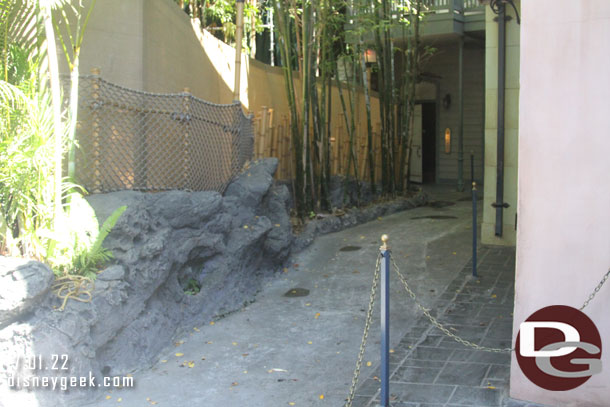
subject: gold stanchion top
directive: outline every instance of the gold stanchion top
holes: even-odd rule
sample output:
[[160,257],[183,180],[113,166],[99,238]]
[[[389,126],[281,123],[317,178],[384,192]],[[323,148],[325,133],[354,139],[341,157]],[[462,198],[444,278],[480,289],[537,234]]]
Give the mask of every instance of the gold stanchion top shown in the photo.
[[478,189],[477,188],[476,182],[472,182],[472,189],[474,190]]
[[383,234],[381,237],[381,239],[383,243],[382,247],[381,245],[381,250],[386,250],[388,249],[388,245],[389,237],[387,234]]

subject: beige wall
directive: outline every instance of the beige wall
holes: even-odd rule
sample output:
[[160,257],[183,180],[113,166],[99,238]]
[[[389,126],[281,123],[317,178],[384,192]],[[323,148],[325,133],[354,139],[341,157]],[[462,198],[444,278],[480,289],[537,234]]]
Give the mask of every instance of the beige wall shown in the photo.
[[[579,308],[610,266],[610,152],[608,96],[610,92],[610,41],[610,2],[603,0],[576,2],[565,0],[539,0],[523,2],[522,15],[519,169],[519,225],[517,237],[517,267],[514,330],[533,312],[548,305],[563,304]],[[606,284],[584,311],[597,325],[603,344],[602,360],[603,370],[580,387],[566,392],[545,391],[531,383],[523,374],[513,358],[511,369],[511,397],[557,406],[608,406],[610,395],[610,322],[610,282]]]
[[[486,38],[485,61],[485,167],[483,221],[482,228],[482,243],[498,245],[514,245],[516,241],[515,218],[517,211],[517,159],[519,128],[519,70],[520,28],[516,21],[514,10],[507,5],[507,14],[512,19],[506,23],[506,71],[505,94],[504,196],[504,202],[509,204],[509,208],[503,210],[503,235],[499,237],[495,236],[495,220],[496,210],[490,205],[496,201],[497,159],[497,133],[498,35],[498,23],[492,20],[497,16],[486,6]],[[518,7],[521,2],[517,1]]]
[[[100,68],[102,77],[106,80],[136,90],[164,93],[178,93],[188,87],[195,96],[217,103],[231,101],[231,91],[225,81],[219,81],[217,72],[204,49],[204,43],[191,24],[189,17],[170,0],[104,0],[96,2],[86,31],[81,53],[81,74],[88,74],[93,67]],[[65,59],[61,54],[62,69],[66,72]]]
[[[81,74],[89,74],[92,68],[97,67],[102,69],[104,78],[114,83],[135,89],[144,90],[143,63],[144,23],[143,16],[144,0],[132,0],[128,1],[116,0],[96,1],[86,30],[81,52],[80,67]],[[63,52],[59,57],[62,71],[66,72],[65,58]]]

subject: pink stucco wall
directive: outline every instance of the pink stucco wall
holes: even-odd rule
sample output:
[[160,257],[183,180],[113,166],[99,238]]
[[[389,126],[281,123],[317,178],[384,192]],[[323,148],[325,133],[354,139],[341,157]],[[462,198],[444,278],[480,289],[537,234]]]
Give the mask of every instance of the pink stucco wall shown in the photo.
[[[548,305],[563,304],[579,308],[610,266],[610,0],[536,0],[522,2],[520,74],[518,216],[516,290],[514,321],[515,336],[521,322],[533,312]],[[513,355],[511,370],[511,397],[557,406],[610,406],[610,281],[584,311],[598,326],[602,340],[602,373],[594,376],[579,388],[564,392],[546,391],[533,384],[523,375]]]

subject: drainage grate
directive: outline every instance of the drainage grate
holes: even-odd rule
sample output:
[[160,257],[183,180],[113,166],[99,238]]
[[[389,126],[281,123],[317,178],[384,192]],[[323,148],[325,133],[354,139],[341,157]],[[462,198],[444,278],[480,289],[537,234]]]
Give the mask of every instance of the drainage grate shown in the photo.
[[[465,201],[472,201],[472,197],[470,197],[466,196],[466,197],[459,198],[458,201],[464,202]],[[479,201],[483,199],[483,197],[479,195],[478,197],[477,195],[477,201]]]
[[361,247],[359,246],[345,246],[338,250],[344,252],[356,251],[361,249]]
[[310,290],[302,288],[291,288],[291,289],[287,291],[284,295],[286,297],[304,297],[309,295],[310,291]]
[[455,202],[449,201],[432,201],[428,203],[428,207],[429,206],[433,208],[442,208],[455,205]]
[[457,219],[459,218],[455,216],[443,215],[430,215],[426,216],[413,217],[410,219],[425,219],[444,220],[453,219]]

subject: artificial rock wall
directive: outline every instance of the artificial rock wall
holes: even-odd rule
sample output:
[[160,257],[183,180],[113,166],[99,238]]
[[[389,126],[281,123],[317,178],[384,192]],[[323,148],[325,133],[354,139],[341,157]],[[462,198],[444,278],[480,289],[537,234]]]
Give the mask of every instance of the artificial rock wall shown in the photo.
[[[91,302],[68,301],[65,311],[57,311],[62,302],[49,290],[53,279],[51,271],[40,263],[0,257],[0,279],[3,283],[0,298],[0,364],[3,374],[19,373],[28,375],[23,365],[23,355],[69,355],[69,375],[88,375],[90,371],[99,377],[119,375],[151,364],[156,356],[182,327],[208,322],[215,317],[240,308],[244,303],[252,299],[266,277],[279,268],[288,257],[293,239],[288,211],[290,197],[286,186],[273,186],[273,177],[278,160],[268,159],[253,164],[230,185],[224,196],[214,192],[195,192],[173,191],[153,194],[127,191],[89,196],[89,200],[101,222],[117,208],[124,205],[128,207],[104,243],[115,255],[115,263],[100,273],[96,281]],[[86,396],[84,392],[40,391],[34,392],[8,390],[6,377],[0,377],[0,405],[61,405]],[[201,286],[199,294],[187,295],[184,288],[191,278]]]

